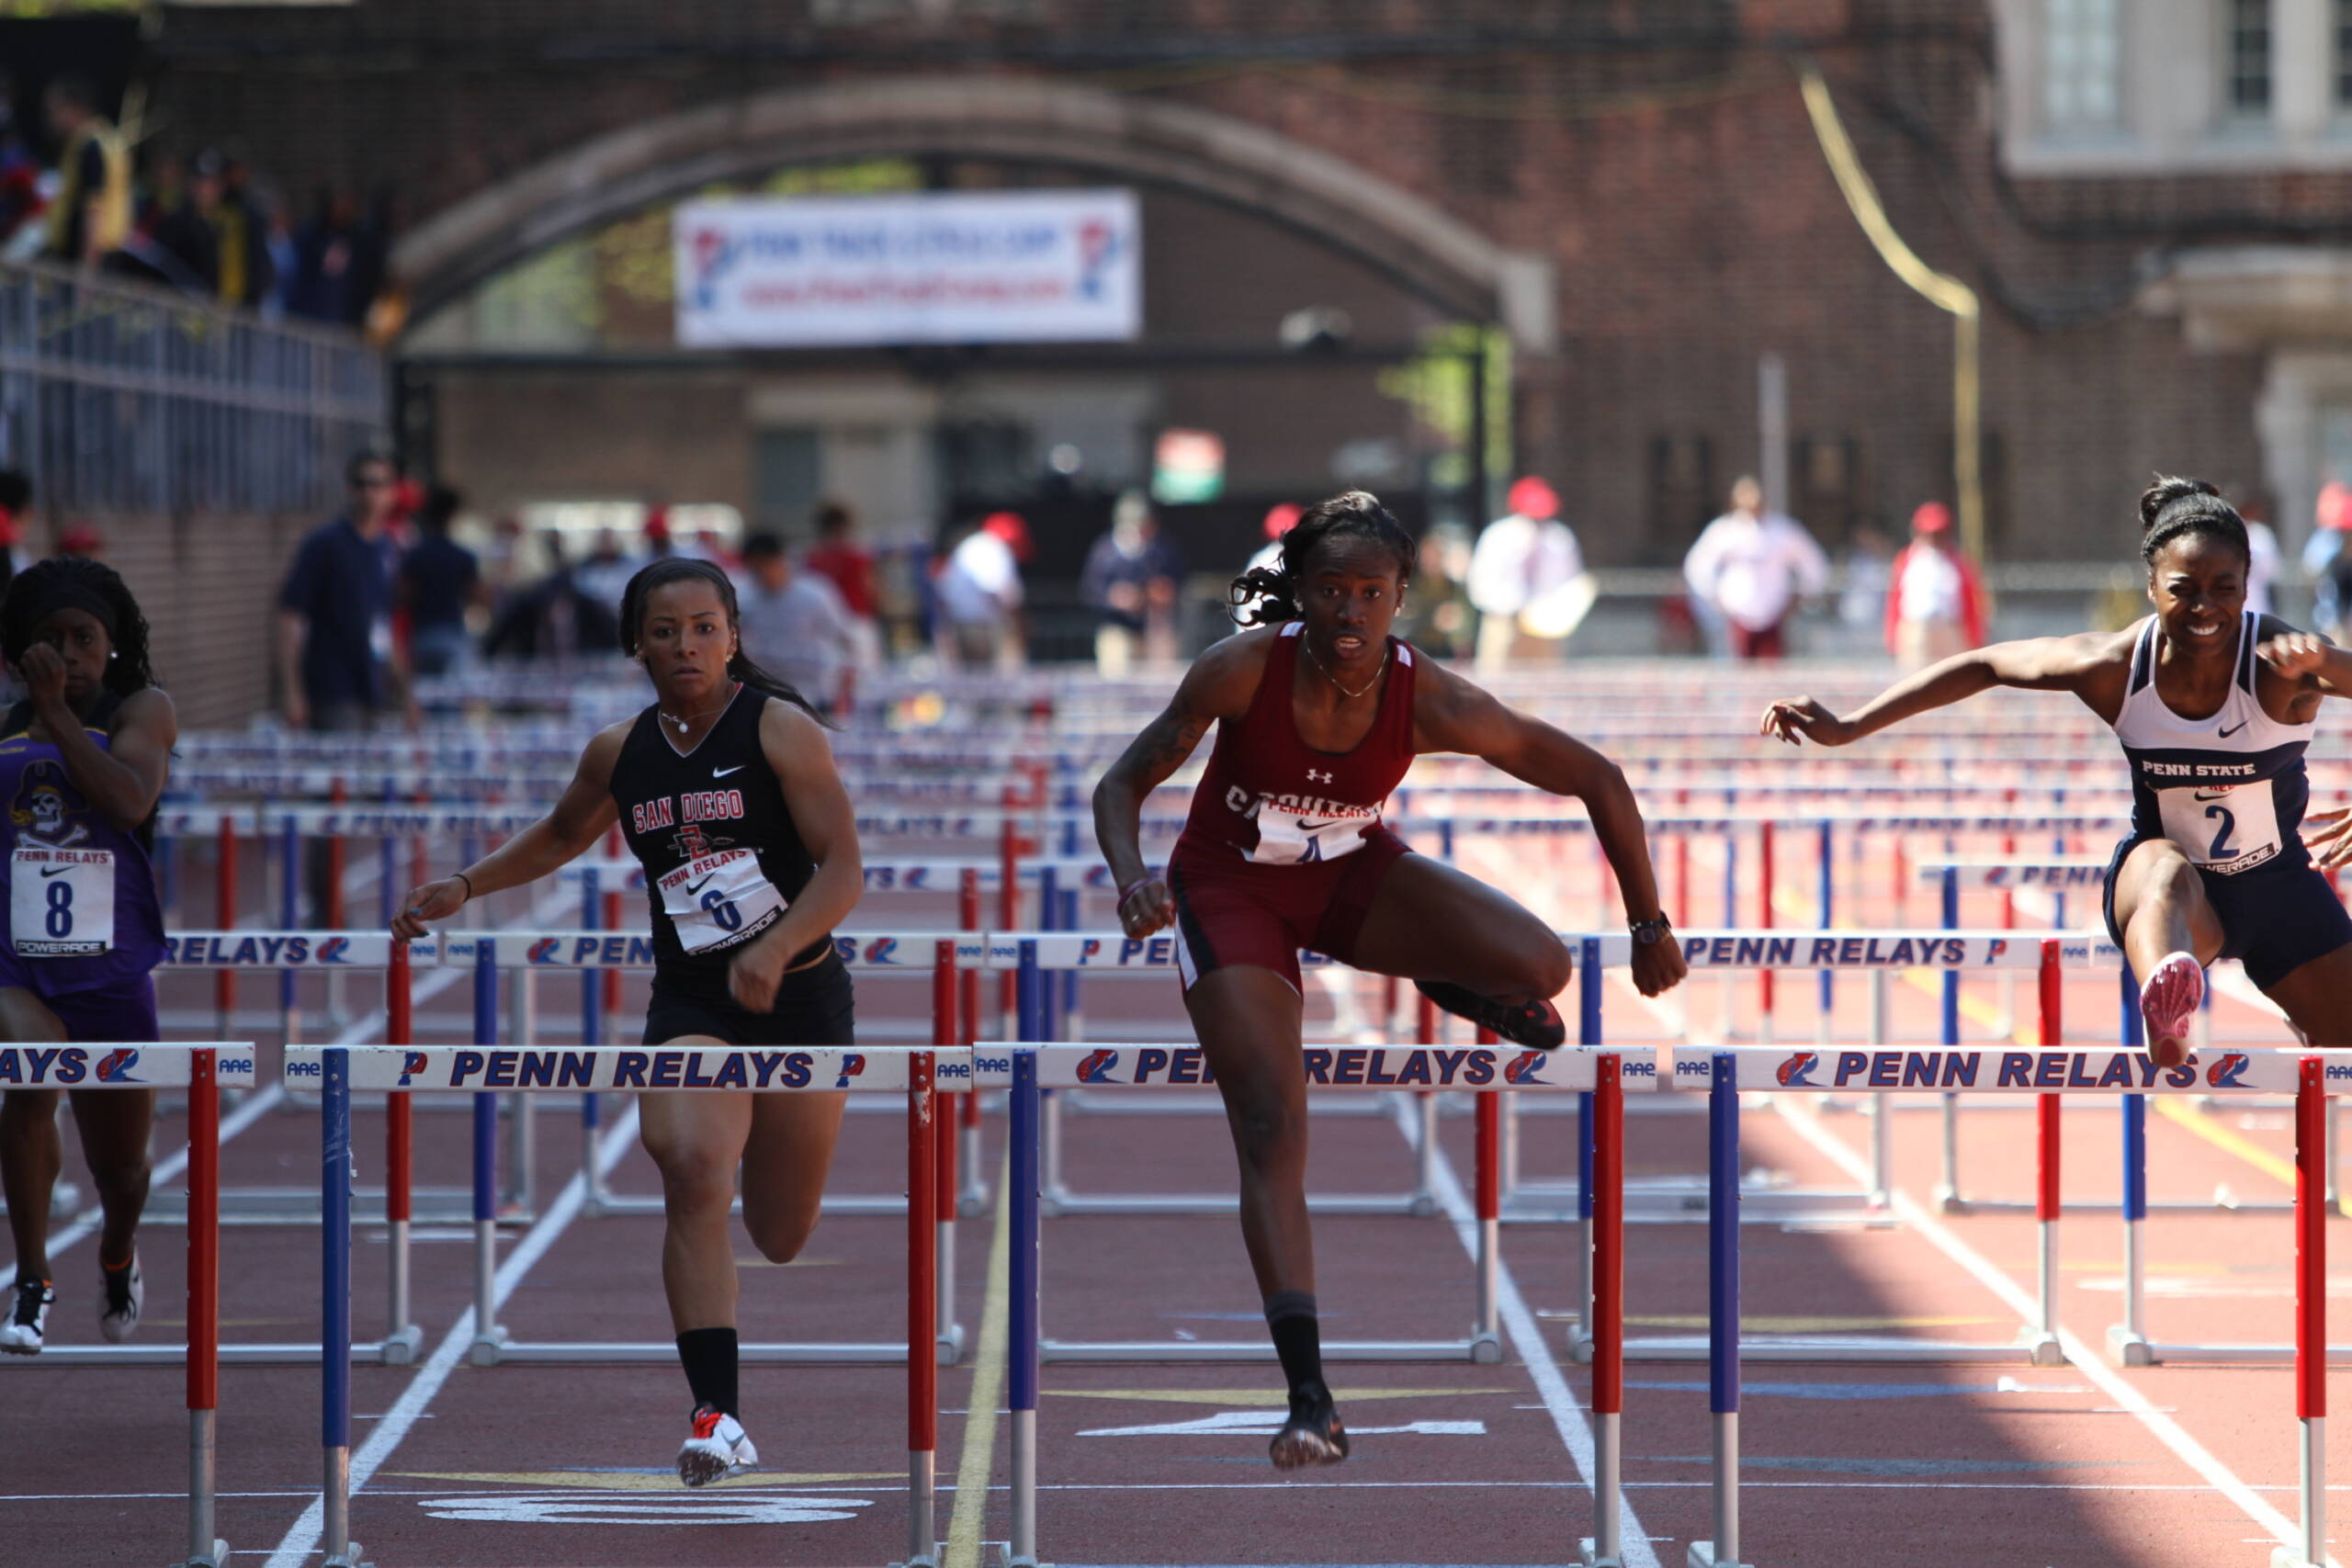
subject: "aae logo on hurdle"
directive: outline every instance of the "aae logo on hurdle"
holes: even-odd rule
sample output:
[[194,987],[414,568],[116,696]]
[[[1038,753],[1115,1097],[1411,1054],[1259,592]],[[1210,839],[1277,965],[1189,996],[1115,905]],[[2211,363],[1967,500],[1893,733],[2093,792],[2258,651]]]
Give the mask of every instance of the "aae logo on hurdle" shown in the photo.
[[0,1086],[145,1089],[153,1087],[180,1088],[191,1084],[194,1056],[198,1049],[212,1051],[216,1077],[251,1081],[254,1069],[252,1045],[242,1043],[212,1045],[0,1045]]

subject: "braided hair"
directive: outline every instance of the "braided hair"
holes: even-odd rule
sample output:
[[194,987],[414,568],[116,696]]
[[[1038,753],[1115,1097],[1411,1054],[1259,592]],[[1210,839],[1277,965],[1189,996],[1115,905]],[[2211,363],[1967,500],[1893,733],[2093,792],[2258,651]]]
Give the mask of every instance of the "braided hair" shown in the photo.
[[107,661],[102,678],[103,687],[119,698],[157,684],[150,664],[150,632],[147,621],[119,573],[103,563],[87,558],[60,557],[40,560],[13,579],[0,601],[0,657],[12,668],[20,668],[42,620],[59,608],[83,609],[106,625],[115,656]]
[[2192,535],[2202,535],[2216,540],[2250,562],[2251,551],[2246,527],[2239,513],[2223,499],[2215,486],[2201,479],[2160,475],[2140,498],[2139,510],[2143,530],[2141,556],[2152,569],[2159,553],[2173,541]]
[[1355,489],[1336,494],[1307,508],[1297,523],[1283,536],[1279,566],[1250,570],[1234,579],[1228,588],[1228,600],[1236,623],[1247,626],[1279,625],[1300,617],[1299,587],[1315,549],[1329,538],[1365,538],[1393,552],[1396,562],[1400,587],[1409,581],[1417,553],[1416,542],[1374,494]]
[[746,686],[797,705],[823,727],[834,728],[794,685],[759,665],[741,649],[739,601],[732,580],[714,563],[697,558],[668,555],[636,571],[625,588],[620,613],[620,640],[623,652],[633,659],[639,655],[647,603],[652,591],[678,582],[695,580],[708,583],[719,596],[729,628],[737,633],[737,649],[725,669],[728,676]]

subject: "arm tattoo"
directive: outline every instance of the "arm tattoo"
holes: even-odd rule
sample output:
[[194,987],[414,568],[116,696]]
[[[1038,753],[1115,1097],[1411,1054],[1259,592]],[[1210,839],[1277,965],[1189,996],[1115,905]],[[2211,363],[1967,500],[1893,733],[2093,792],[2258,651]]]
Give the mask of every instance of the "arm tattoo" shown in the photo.
[[1193,714],[1180,715],[1172,709],[1157,717],[1131,744],[1123,761],[1156,784],[1170,774],[1189,758],[1204,734],[1209,721]]

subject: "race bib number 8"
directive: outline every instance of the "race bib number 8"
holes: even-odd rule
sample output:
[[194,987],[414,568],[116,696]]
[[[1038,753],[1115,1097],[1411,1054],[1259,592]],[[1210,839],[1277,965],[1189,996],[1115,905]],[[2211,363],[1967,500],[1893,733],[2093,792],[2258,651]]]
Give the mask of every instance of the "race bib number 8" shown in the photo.
[[2270,781],[2261,780],[2239,785],[2165,788],[2156,793],[2165,836],[2181,848],[2191,863],[2205,870],[2228,874],[2252,869],[2278,855],[2281,846]]
[[115,874],[113,852],[23,847],[16,850],[12,858],[11,942],[16,953],[28,958],[103,954],[113,947]]
[[694,953],[729,945],[753,934],[787,903],[764,875],[754,851],[731,850],[695,859],[661,878],[658,885],[665,912],[673,922],[684,951]]

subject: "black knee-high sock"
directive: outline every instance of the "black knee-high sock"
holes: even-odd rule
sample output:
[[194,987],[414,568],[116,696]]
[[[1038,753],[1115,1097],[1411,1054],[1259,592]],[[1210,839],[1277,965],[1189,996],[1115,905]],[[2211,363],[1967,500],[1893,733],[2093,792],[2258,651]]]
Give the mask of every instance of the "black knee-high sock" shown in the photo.
[[678,1353],[696,1406],[709,1404],[730,1416],[741,1417],[738,1404],[738,1331],[733,1327],[688,1330],[676,1336]]
[[1323,1380],[1316,1297],[1311,1292],[1285,1291],[1265,1297],[1264,1309],[1271,1334],[1291,1393],[1295,1395],[1306,1384],[1322,1385]]

